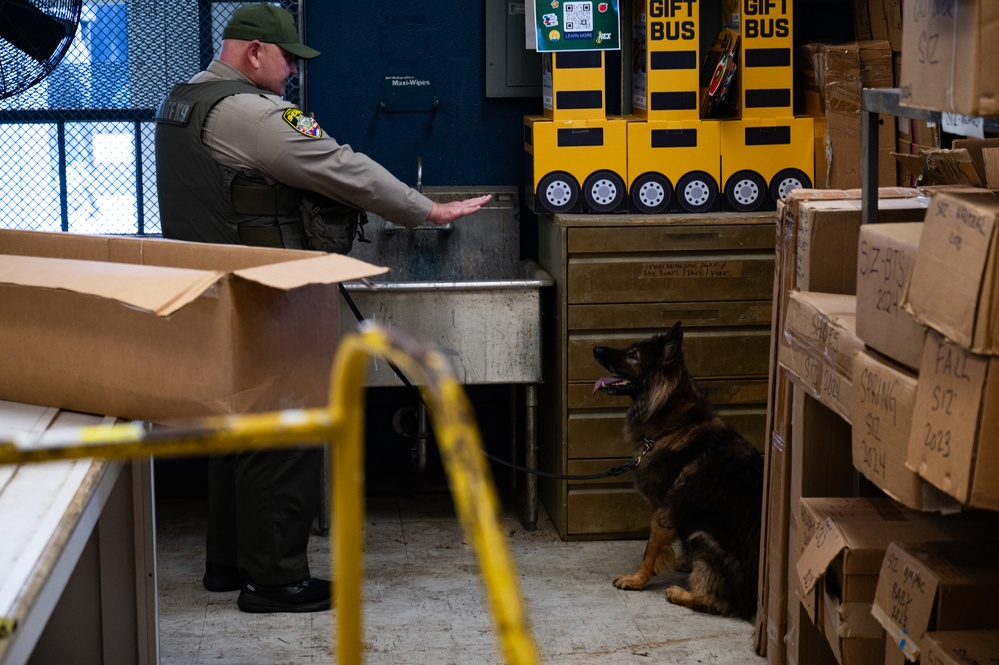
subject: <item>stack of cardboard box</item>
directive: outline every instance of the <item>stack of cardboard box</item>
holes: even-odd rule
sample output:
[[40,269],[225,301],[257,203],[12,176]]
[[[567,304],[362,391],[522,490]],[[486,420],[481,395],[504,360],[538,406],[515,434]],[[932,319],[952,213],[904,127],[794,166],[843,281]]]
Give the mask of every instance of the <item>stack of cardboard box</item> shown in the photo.
[[[846,207],[848,201],[807,200],[807,191],[783,208],[785,235],[793,231],[797,241],[778,260],[795,278],[783,281],[779,300],[778,361],[771,404],[773,428],[769,459],[766,547],[768,585],[787,589],[784,618],[771,587],[766,606],[770,650],[781,635],[787,663],[901,664],[932,652],[942,663],[972,651],[995,657],[999,614],[984,611],[999,581],[994,572],[999,524],[999,386],[999,198],[988,191],[951,188],[909,200],[917,206],[911,220],[856,227],[856,233],[839,231],[826,240],[818,211]],[[779,547],[784,546],[788,577],[780,582]],[[854,243],[853,262],[842,261],[843,244]],[[776,524],[786,526],[787,536],[779,543],[774,537]],[[795,291],[804,284],[819,285],[828,292]],[[790,397],[780,391],[781,382],[791,384]]]
[[[990,46],[999,27],[999,4],[989,0],[953,0],[942,3],[915,3],[902,14],[903,24],[901,52],[895,55],[900,105],[966,116],[989,116],[999,114],[999,52]],[[940,147],[939,129],[924,122],[899,119],[899,153],[917,155]],[[994,189],[999,187],[998,179],[989,180],[982,169],[979,183],[973,170],[970,179],[956,181],[986,185]],[[909,161],[908,171],[921,169],[919,160]],[[954,143],[955,150],[964,147]]]
[[990,193],[942,192],[935,195],[928,210],[910,282],[902,302],[904,309],[929,330],[922,348],[914,417],[908,444],[907,466],[927,481],[966,506],[999,510],[999,394],[996,389],[999,364],[999,295],[996,258],[999,253],[999,198]]
[[993,515],[968,513],[947,516],[908,510],[888,497],[810,498],[801,499],[801,514],[807,517],[800,554],[796,562],[797,592],[809,620],[820,629],[831,652],[840,665],[883,665],[886,655],[885,631],[872,612],[885,554],[894,545],[928,541],[966,544],[966,540],[975,538],[984,530],[995,529],[997,523]]
[[[803,113],[815,117],[816,186],[839,189],[857,188],[861,186],[861,92],[863,88],[884,88],[893,86],[893,66],[890,41],[882,39],[835,44],[808,43],[800,46],[797,55],[800,94],[797,102]],[[894,186],[897,181],[897,171],[891,155],[896,146],[894,117],[882,116],[878,136],[879,163],[878,182],[880,186]]]
[[[853,493],[848,423],[822,403],[819,391],[803,365],[828,366],[825,395],[843,395],[844,385],[849,385],[850,352],[836,353],[851,346],[850,320],[855,283],[857,238],[860,230],[860,190],[795,190],[779,204],[776,247],[773,333],[771,339],[771,370],[767,419],[766,476],[767,500],[761,546],[760,589],[757,635],[770,663],[819,663],[804,647],[799,648],[798,634],[800,603],[796,600],[794,565],[798,552],[798,501],[801,496],[835,496]],[[881,188],[879,206],[881,214],[895,221],[921,219],[928,201],[917,189]],[[845,295],[837,301],[840,311],[827,316],[819,315],[813,330],[812,319],[819,311],[796,291],[820,292]],[[799,321],[799,333],[784,337],[787,320]],[[813,644],[817,634],[807,628],[802,644]],[[847,402],[836,400],[837,408],[847,408]]]

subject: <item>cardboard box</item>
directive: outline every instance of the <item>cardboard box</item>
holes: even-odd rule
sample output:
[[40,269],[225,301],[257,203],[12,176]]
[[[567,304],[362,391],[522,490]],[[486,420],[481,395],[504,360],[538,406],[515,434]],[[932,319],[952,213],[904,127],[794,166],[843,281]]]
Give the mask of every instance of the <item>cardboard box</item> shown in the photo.
[[[948,149],[919,147],[918,151],[910,147],[908,151],[900,153],[893,152],[892,155],[902,168],[911,174],[918,174],[919,184],[927,186],[942,186],[955,185],[985,189],[986,179],[983,162],[981,170],[967,149]],[[979,156],[983,158],[985,153],[983,150]],[[993,147],[988,154],[992,156]]]
[[919,378],[913,423],[908,445],[907,466],[936,487],[968,506],[995,509],[999,509],[999,357],[978,355],[970,352],[932,330],[927,337]]
[[788,524],[788,580],[786,586],[789,598],[786,637],[788,661],[802,665],[817,665],[836,661],[821,632],[803,612],[802,605],[795,600],[802,595],[797,592],[798,582],[794,564],[797,560],[804,545],[803,537],[814,530],[814,524],[801,525],[800,502],[801,497],[839,497],[852,496],[854,483],[850,445],[851,427],[843,418],[796,386],[793,392],[790,456],[790,518]]
[[339,281],[382,273],[387,270],[344,256],[313,252],[129,238],[2,230],[0,234],[0,342],[6,353],[0,368],[0,399],[150,421],[289,408],[316,407],[328,404],[330,369],[339,334]]
[[947,541],[972,539],[982,532],[994,534],[999,522],[999,515],[988,513],[965,513],[944,516],[910,511],[886,496],[882,498],[805,498],[801,500],[802,512],[807,518],[803,523],[816,525],[796,565],[803,605],[813,620],[818,619],[833,650],[842,665],[861,663],[882,663],[885,654],[884,631],[871,614],[881,566],[888,546],[893,542]]
[[910,368],[918,371],[927,329],[902,307],[903,295],[912,275],[923,227],[921,222],[892,224],[888,223],[869,224],[861,227],[859,234],[857,283],[856,324],[857,333],[866,345]]
[[999,570],[995,565],[999,557],[999,541],[964,541],[950,542],[893,543],[888,547],[880,572],[872,613],[887,632],[888,639],[898,643],[908,660],[919,661],[923,653],[925,632],[933,631],[999,628],[999,612],[985,610],[992,607],[999,590]]
[[962,149],[968,152],[984,186],[991,190],[999,190],[999,138],[980,139],[976,138],[953,139],[952,145],[953,149]]
[[864,351],[855,356],[853,371],[853,412],[855,423],[852,432],[852,450],[853,466],[884,492],[907,507],[916,510],[943,512],[958,512],[962,505],[925,481],[915,472],[906,466],[910,434],[915,406],[918,381],[917,376],[906,369],[872,352]]
[[991,664],[999,662],[999,630],[970,630],[968,631],[951,631],[929,632],[924,637],[925,646],[924,651],[926,655],[923,661],[928,665],[954,665]]
[[[796,286],[802,290],[831,293],[856,294],[857,252],[861,215],[861,203],[858,190],[858,198],[847,199],[802,201],[797,208],[797,243]],[[879,222],[903,222],[922,221],[930,200],[921,195],[918,190],[906,188],[879,188]]]
[[865,39],[886,40],[890,42],[892,51],[898,52],[902,51],[902,23],[901,0],[853,0],[855,34],[858,39]]
[[828,168],[826,150],[827,123],[825,113],[825,101],[822,76],[823,76],[822,48],[826,45],[819,43],[809,43],[797,47],[794,60],[796,79],[794,89],[796,114],[813,117],[814,165],[814,173],[813,182],[818,186],[824,186],[828,181]]
[[[855,42],[824,46],[817,62],[822,68],[824,111],[826,122],[824,150],[827,164],[826,188],[856,188],[861,186],[861,115],[860,104],[862,87],[879,88],[891,87],[893,79],[890,43],[885,40]],[[895,144],[894,118],[884,115],[879,118],[878,147],[878,181],[881,186],[894,186],[897,182],[896,170],[890,156]]]
[[[836,560],[839,552],[834,553],[816,575],[809,567],[807,575],[802,575],[802,564],[818,550],[818,544],[826,545],[830,535],[836,535],[835,528],[827,524],[831,520],[848,521],[860,518],[873,519],[884,506],[882,499],[824,498],[803,498],[800,503],[800,520],[802,547],[795,568],[797,574],[796,591],[807,616],[820,630],[839,665],[881,665],[874,655],[882,658],[884,633],[879,624],[869,616],[869,606],[865,608],[863,598],[867,595],[863,578],[853,575],[846,577],[842,560]],[[872,585],[869,594],[872,601],[874,589]]]
[[899,644],[886,635],[885,644],[885,652],[884,665],[907,665],[907,660]]
[[805,389],[810,395],[843,417],[847,422],[851,422],[852,382],[853,357],[865,346],[855,332],[855,296],[798,291],[792,293],[789,300],[781,342],[779,361],[788,371],[795,383]]
[[999,4],[991,0],[950,0],[946,2],[927,3],[923,10],[903,11],[903,38],[900,105],[971,115],[996,115],[999,111],[999,52],[994,47],[999,34]]
[[920,321],[974,352],[990,354],[999,352],[999,275],[997,218],[999,214],[999,197],[989,193],[974,194],[937,189],[928,210],[911,281],[903,300],[905,308]]
[[845,189],[861,187],[860,105],[861,91],[859,48],[856,43],[823,46],[821,60],[824,89],[826,128],[824,149],[827,168],[825,187]]

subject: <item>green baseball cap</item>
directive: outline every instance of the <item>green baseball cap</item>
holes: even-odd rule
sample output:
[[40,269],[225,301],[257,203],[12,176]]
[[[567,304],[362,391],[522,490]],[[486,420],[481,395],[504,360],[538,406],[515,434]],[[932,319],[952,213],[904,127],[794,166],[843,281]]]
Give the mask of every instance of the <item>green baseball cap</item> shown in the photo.
[[293,17],[287,10],[268,3],[257,3],[239,7],[233,14],[223,33],[223,39],[236,39],[248,41],[257,40],[261,42],[276,44],[299,58],[310,59],[320,55],[320,52],[301,43]]

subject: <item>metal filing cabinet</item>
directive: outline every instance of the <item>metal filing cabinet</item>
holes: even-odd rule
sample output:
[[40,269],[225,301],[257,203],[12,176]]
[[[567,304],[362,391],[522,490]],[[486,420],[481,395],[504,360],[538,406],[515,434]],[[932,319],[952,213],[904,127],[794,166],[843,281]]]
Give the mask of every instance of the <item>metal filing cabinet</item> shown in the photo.
[[[687,364],[722,416],[758,448],[763,450],[772,309],[775,245],[775,216],[774,212],[655,216],[573,215],[542,216],[539,221],[539,261],[557,284],[546,292],[543,321],[545,377],[539,405],[540,421],[539,461],[541,470],[562,475],[591,475],[626,463],[634,454],[622,440],[623,418],[631,399],[591,393],[593,384],[603,373],[591,354],[595,345],[623,347],[640,338],[664,332],[677,320],[685,326],[684,347]],[[541,498],[560,535],[566,539],[640,537],[648,533],[650,509],[634,489],[631,474],[596,480],[541,480]]]

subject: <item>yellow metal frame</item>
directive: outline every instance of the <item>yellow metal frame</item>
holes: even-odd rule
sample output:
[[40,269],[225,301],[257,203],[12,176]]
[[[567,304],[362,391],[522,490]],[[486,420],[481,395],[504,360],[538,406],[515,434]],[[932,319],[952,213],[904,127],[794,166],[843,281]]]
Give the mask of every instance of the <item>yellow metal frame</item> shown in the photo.
[[[368,356],[380,356],[397,365],[418,384],[430,410],[460,522],[477,555],[502,650],[508,663],[526,665],[539,662],[536,647],[528,626],[516,573],[497,520],[498,503],[472,410],[464,392],[443,356],[404,335],[369,326],[359,334],[345,335],[335,358],[331,378],[330,403],[326,408],[286,411],[206,419],[170,428],[146,429],[140,424],[124,424],[52,431],[40,437],[0,441],[0,465],[96,457],[121,459],[146,456],[173,457],[254,449],[298,446],[307,441],[331,441],[334,521],[331,541],[336,610],[335,640],[338,664],[361,664],[363,657],[362,601],[364,524],[363,433],[364,387]],[[16,630],[12,618],[0,617],[0,629]]]

